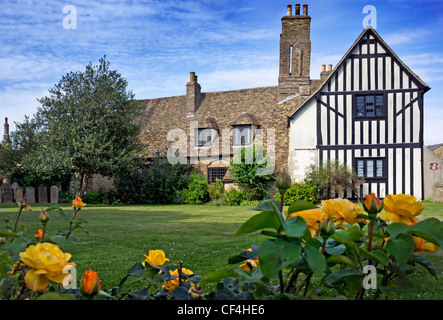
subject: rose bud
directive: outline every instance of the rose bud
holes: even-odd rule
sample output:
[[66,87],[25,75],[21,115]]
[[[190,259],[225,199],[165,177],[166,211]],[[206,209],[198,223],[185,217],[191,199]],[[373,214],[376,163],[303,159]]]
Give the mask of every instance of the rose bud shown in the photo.
[[83,276],[81,280],[80,289],[81,293],[86,296],[91,297],[98,294],[101,290],[101,286],[100,281],[98,277],[97,272],[90,270],[86,270],[88,271],[85,271]]
[[370,194],[372,195],[367,195],[365,196],[365,200],[363,203],[363,207],[366,212],[367,212],[370,219],[375,219],[376,215],[383,209],[383,203],[376,197],[374,193]]
[[323,238],[326,239],[330,236],[335,233],[335,226],[333,220],[329,217],[321,222],[320,227],[319,225],[320,232]]
[[291,179],[288,173],[284,172],[282,172],[277,178],[277,187],[281,195],[283,195],[287,192],[285,191],[290,188],[291,184]]
[[204,296],[204,293],[202,289],[201,288],[197,288],[194,286],[192,286],[189,290],[188,292],[190,300],[202,300]]
[[49,215],[43,210],[39,216],[38,218],[40,222],[43,222],[41,223],[46,224],[49,220]]

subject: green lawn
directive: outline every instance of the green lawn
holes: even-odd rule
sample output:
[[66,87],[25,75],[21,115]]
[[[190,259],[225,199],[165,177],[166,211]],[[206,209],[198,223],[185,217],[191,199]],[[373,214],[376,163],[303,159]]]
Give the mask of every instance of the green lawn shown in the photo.
[[[63,250],[72,254],[72,261],[76,263],[79,277],[86,269],[92,269],[98,272],[104,289],[108,289],[117,284],[135,262],[144,260],[143,254],[147,254],[150,249],[162,249],[172,262],[183,261],[183,266],[202,276],[207,272],[232,267],[226,263],[228,258],[245,250],[252,244],[260,245],[267,238],[259,233],[239,236],[234,236],[240,225],[256,213],[247,207],[226,207],[175,205],[150,206],[146,205],[111,206],[87,205],[79,212],[79,217],[88,221],[89,235],[78,229],[73,233],[82,241],[66,243]],[[443,299],[443,272],[442,253],[441,249],[435,252],[425,253],[424,256],[434,265],[440,281],[436,281],[424,268],[419,269],[418,277],[415,277],[416,290],[411,292],[406,290],[399,293],[398,299]],[[41,227],[37,217],[41,210],[49,205],[33,204],[33,212],[23,212],[20,221],[21,226],[26,227],[25,234],[33,238],[33,231]],[[54,234],[61,230],[66,231],[69,225],[55,212],[51,212],[47,230],[48,234]],[[443,220],[443,204],[424,202],[427,208],[419,218],[436,217]],[[18,208],[11,206],[0,209],[0,218],[15,220]],[[68,205],[64,205],[66,211],[74,209]]]

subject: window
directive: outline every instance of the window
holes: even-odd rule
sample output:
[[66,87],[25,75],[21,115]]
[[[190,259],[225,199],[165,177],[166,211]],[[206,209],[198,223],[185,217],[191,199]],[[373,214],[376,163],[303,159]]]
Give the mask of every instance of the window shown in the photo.
[[384,95],[358,95],[355,102],[356,108],[356,117],[379,117],[385,115],[384,110]]
[[214,129],[206,128],[199,129],[201,128],[197,129],[196,128],[195,137],[195,146],[198,147],[209,147],[213,144],[212,143],[216,136],[216,132]]
[[251,145],[252,141],[252,132],[251,125],[237,125],[233,127],[233,146],[247,146]]
[[212,168],[208,168],[208,183],[210,184],[216,182],[217,179],[223,180],[224,177],[227,171],[227,167],[210,167]]
[[385,159],[375,158],[364,158],[356,159],[356,165],[355,167],[357,176],[366,178],[367,179],[371,179],[384,178],[385,176],[384,172],[385,164]]

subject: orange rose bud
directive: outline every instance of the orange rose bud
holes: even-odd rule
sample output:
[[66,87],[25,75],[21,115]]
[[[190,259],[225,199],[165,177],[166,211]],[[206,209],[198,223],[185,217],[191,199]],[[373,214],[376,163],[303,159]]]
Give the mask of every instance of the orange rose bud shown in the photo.
[[101,288],[101,286],[100,281],[98,277],[97,272],[90,270],[86,270],[81,280],[80,289],[81,293],[86,296],[92,296],[96,295],[100,292]]
[[49,220],[49,215],[43,210],[39,216],[38,218],[40,222],[43,222],[41,223],[46,224]]
[[371,219],[375,219],[377,213],[379,213],[383,208],[383,203],[376,197],[374,193],[370,194],[372,195],[367,195],[365,196],[365,200],[363,203],[364,210],[366,211]]

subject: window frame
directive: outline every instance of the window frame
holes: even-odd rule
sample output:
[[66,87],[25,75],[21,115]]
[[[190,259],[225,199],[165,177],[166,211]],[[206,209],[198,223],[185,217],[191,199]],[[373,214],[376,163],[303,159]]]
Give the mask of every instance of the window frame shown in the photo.
[[[364,181],[385,180],[387,177],[387,158],[385,157],[356,157],[354,160],[354,169],[356,173],[357,177],[363,178],[366,180]],[[368,163],[372,161],[373,163],[373,175],[374,176],[370,177],[367,176],[368,172]],[[382,161],[382,174],[381,176],[377,176],[377,161]],[[359,175],[358,163],[359,161],[363,161],[363,176]]]
[[[387,117],[387,94],[380,92],[375,92],[371,93],[358,93],[353,95],[353,115],[355,119],[363,119],[367,120],[372,119],[383,119]],[[367,115],[367,101],[368,97],[372,97],[374,102],[373,115]],[[365,113],[364,115],[358,115],[358,97],[364,97],[363,106]],[[382,97],[382,109],[381,114],[377,114],[377,99],[378,95]]]
[[[194,135],[194,147],[199,148],[210,148],[215,140],[218,136],[218,131],[212,128],[195,128]],[[200,140],[199,140],[201,131],[202,132],[206,130],[210,130],[210,142],[205,143],[202,145],[199,144]]]
[[[253,144],[254,134],[254,129],[252,124],[244,124],[242,125],[233,125],[232,134],[232,146],[235,147],[247,147],[252,145]],[[235,143],[239,141],[237,140],[236,139],[236,134],[235,132],[241,128],[241,127],[250,129],[249,130],[249,143],[241,144],[237,144]],[[244,137],[244,135],[240,135],[240,139]]]
[[[215,183],[217,179],[221,179],[223,181],[226,174],[228,170],[228,167],[208,167],[207,170],[207,180],[208,184],[210,184]],[[214,181],[212,181],[212,176],[210,173],[211,170],[216,170],[215,177]],[[219,173],[218,175],[219,170],[224,170],[223,177],[219,178]]]

